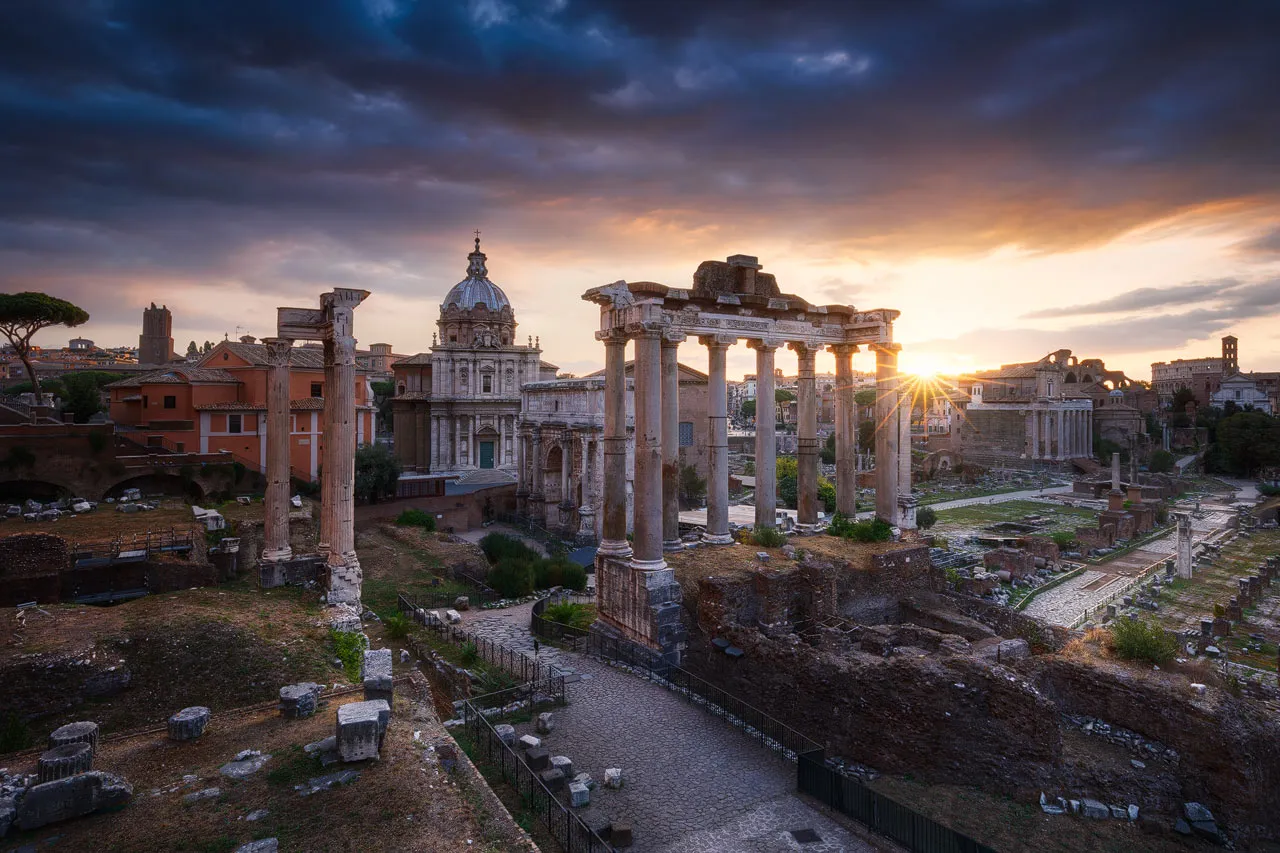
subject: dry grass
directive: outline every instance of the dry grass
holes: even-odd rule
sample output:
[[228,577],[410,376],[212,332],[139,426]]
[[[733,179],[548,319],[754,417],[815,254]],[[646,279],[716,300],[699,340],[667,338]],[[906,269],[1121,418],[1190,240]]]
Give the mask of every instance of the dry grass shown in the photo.
[[[479,800],[442,773],[413,740],[414,731],[422,732],[422,745],[446,737],[435,716],[412,720],[409,701],[399,696],[380,760],[350,766],[362,774],[354,783],[301,798],[292,785],[344,768],[343,764],[323,768],[300,747],[333,733],[337,705],[363,698],[355,692],[332,700],[312,718],[298,721],[282,720],[272,711],[216,716],[206,734],[197,741],[178,744],[159,736],[142,736],[104,743],[94,767],[123,775],[134,787],[135,799],[122,813],[93,816],[6,839],[6,845],[22,846],[58,835],[57,850],[109,850],[121,853],[169,853],[173,851],[229,851],[254,838],[279,837],[281,850],[314,851],[498,851],[506,848],[501,840],[486,840],[485,816]],[[238,783],[220,775],[217,768],[246,748],[258,749],[273,756],[260,772]],[[182,795],[212,787],[222,790],[220,798],[184,805]],[[270,814],[254,823],[243,820],[249,812],[266,808]],[[184,786],[181,778],[191,773],[200,779]]]

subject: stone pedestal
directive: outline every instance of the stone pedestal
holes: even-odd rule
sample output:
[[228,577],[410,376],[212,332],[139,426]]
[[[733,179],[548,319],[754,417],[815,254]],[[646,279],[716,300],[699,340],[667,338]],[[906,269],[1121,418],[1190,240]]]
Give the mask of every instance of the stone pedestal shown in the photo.
[[86,721],[81,721],[65,725],[53,731],[49,736],[48,743],[51,748],[73,743],[88,743],[92,750],[96,752],[99,735],[99,727],[96,722]]
[[319,694],[323,691],[323,685],[308,682],[290,685],[281,688],[279,692],[279,710],[282,717],[292,719],[298,719],[312,716],[316,711]]
[[654,571],[639,570],[627,559],[597,554],[596,567],[599,618],[592,630],[658,651],[671,661],[677,663],[687,638],[681,615],[681,590],[670,567]]
[[336,737],[339,754],[344,762],[350,762],[378,758],[381,743],[390,719],[390,708],[386,700],[373,700],[347,704],[338,708]]
[[363,654],[362,668],[362,681],[365,700],[384,700],[391,702],[394,685],[392,655],[390,649],[385,649],[367,650]]

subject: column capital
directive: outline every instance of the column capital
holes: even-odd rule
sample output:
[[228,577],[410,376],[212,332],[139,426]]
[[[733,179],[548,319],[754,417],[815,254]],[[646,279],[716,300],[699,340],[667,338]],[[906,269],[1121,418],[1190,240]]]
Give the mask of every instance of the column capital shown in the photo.
[[868,346],[869,350],[878,354],[898,354],[902,349],[902,344],[894,342],[883,342],[881,343],[873,343]]
[[595,331],[595,339],[602,342],[607,346],[612,345],[625,345],[630,337],[624,329],[616,327],[605,330]]
[[817,352],[823,349],[822,345],[815,344],[805,341],[791,341],[786,344],[787,349],[797,353],[800,358],[811,358],[815,357]]
[[262,339],[266,349],[268,365],[277,367],[289,365],[290,352],[293,346],[293,339],[273,337]]
[[760,352],[773,352],[782,346],[784,342],[780,339],[770,338],[763,338],[761,339],[747,339],[747,346]]
[[860,348],[857,344],[847,343],[842,344],[827,345],[826,349],[838,357],[849,357],[859,352]]
[[720,334],[704,335],[698,337],[699,342],[703,345],[711,349],[727,349],[737,344],[738,339],[736,335]]
[[686,333],[670,329],[667,329],[662,332],[662,347],[674,349],[681,343],[687,340]]
[[666,326],[653,322],[644,321],[628,324],[625,328],[626,333],[633,339],[657,339],[662,340],[667,330]]

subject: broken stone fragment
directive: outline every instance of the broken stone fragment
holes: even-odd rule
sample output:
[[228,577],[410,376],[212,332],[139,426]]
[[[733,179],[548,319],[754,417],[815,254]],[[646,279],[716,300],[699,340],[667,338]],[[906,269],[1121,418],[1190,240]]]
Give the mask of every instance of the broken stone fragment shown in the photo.
[[96,722],[86,721],[81,721],[65,725],[52,732],[49,737],[49,747],[54,748],[65,744],[83,742],[89,744],[92,751],[96,752],[99,734],[99,727]]
[[38,759],[37,774],[39,783],[48,782],[86,772],[92,768],[93,750],[88,742],[74,742],[55,747],[43,753]]
[[540,734],[546,735],[551,733],[555,727],[554,719],[551,712],[542,712],[537,715],[535,726],[535,730]]
[[604,772],[605,787],[612,789],[620,789],[623,784],[623,772],[621,768],[606,768]]
[[583,807],[590,804],[590,794],[587,785],[577,782],[569,784],[570,802],[571,807]]
[[514,745],[517,739],[516,731],[513,725],[507,724],[500,724],[494,727],[495,732],[502,742],[508,745]]
[[208,724],[210,717],[210,709],[201,705],[185,708],[171,716],[168,720],[168,735],[170,739],[177,741],[191,740],[201,736]]
[[344,762],[350,762],[378,758],[380,748],[390,717],[390,707],[384,699],[345,704],[338,709],[337,730],[336,734],[339,754]]
[[234,760],[222,766],[219,772],[223,775],[233,779],[244,779],[260,770],[271,758],[270,754],[262,754],[257,751],[246,750],[236,756]]
[[533,735],[524,735],[519,738],[518,742],[521,748],[526,749],[541,747],[541,740]]
[[236,848],[235,853],[277,853],[278,849],[278,839],[273,837],[272,838],[262,839],[247,843]]
[[184,796],[183,799],[184,803],[193,804],[208,799],[215,799],[221,795],[221,789],[214,787],[191,793]]
[[123,777],[100,771],[91,771],[30,787],[18,806],[14,823],[19,829],[29,830],[103,810],[123,806],[131,800],[133,795],[132,787]]
[[560,770],[566,780],[574,776],[574,770],[572,760],[565,756],[552,756],[550,760],[551,766],[555,769]]

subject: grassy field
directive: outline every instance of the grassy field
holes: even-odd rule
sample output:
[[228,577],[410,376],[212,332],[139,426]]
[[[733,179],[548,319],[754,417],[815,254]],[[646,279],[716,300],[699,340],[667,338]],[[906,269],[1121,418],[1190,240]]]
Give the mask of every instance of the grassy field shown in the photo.
[[949,532],[980,530],[998,522],[1021,522],[1028,516],[1040,516],[1047,520],[1047,524],[1037,528],[1036,533],[1048,535],[1060,531],[1073,532],[1076,527],[1089,525],[1096,522],[1097,512],[1093,510],[1051,504],[1027,500],[1013,500],[1001,503],[972,505],[958,508],[938,511],[937,525],[931,532],[945,534]]

